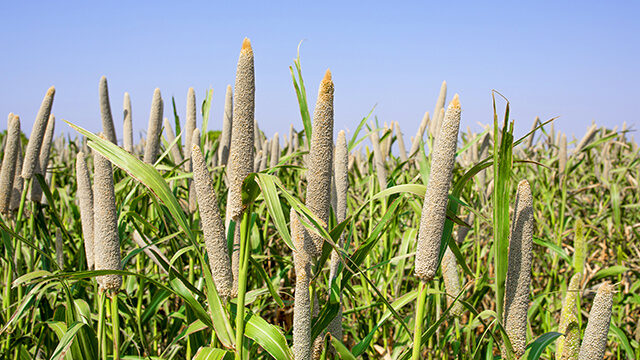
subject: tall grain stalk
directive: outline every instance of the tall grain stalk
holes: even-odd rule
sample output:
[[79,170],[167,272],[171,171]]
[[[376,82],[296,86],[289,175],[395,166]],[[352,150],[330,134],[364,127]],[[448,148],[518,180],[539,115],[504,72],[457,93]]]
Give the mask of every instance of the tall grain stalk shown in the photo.
[[[236,360],[242,359],[244,332],[244,320],[245,310],[244,303],[246,288],[249,253],[248,242],[250,219],[249,211],[244,211],[242,199],[242,182],[253,171],[255,87],[254,58],[250,40],[245,38],[242,45],[237,67],[235,86],[235,100],[233,106],[233,119],[232,134],[229,161],[229,192],[227,200],[227,208],[226,221],[228,225],[231,220],[236,221],[236,227],[241,226],[239,239],[235,235],[232,259],[232,272],[239,275],[234,277],[234,288],[237,288],[236,343],[237,348],[235,355]],[[236,246],[240,248],[236,252]]]
[[417,310],[415,324],[413,354],[412,360],[416,360],[420,358],[421,341],[427,293],[426,288],[426,282],[432,280],[435,276],[438,263],[448,199],[448,194],[451,183],[458,137],[461,109],[458,95],[456,94],[450,103],[443,121],[442,128],[437,137],[433,150],[429,179],[427,186],[420,224],[416,254],[415,267],[415,274],[420,280]]

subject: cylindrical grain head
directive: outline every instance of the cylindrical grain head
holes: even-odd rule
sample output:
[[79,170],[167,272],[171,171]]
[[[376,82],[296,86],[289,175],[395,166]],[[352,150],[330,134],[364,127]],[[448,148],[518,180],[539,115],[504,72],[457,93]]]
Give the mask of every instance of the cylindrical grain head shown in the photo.
[[290,214],[291,224],[291,235],[295,250],[293,251],[294,267],[296,275],[293,322],[293,351],[295,360],[311,360],[311,305],[309,288],[311,273],[311,256],[307,251],[315,251],[315,244],[305,242],[305,231],[293,207]]
[[16,172],[16,165],[21,145],[21,125],[19,116],[15,115],[11,115],[9,120],[4,151],[4,156],[2,162],[2,167],[0,171],[0,212],[4,214],[8,213],[10,207]]
[[346,219],[347,207],[348,176],[348,149],[345,132],[341,130],[338,135],[335,151],[335,179],[337,199],[336,217],[339,224]]
[[573,154],[577,154],[595,138],[598,128],[596,124],[594,122],[587,130],[587,131],[576,147]]
[[[175,135],[170,122],[169,122],[168,118],[164,118],[164,125],[166,136],[167,141],[169,145],[175,141]],[[183,161],[178,144],[176,142],[171,148],[171,152],[174,159],[174,164],[179,164]]]
[[614,288],[609,282],[603,282],[599,287],[592,306],[580,350],[579,360],[602,360],[604,357],[612,312]]
[[415,273],[421,280],[428,281],[434,278],[437,268],[440,244],[446,213],[449,187],[451,183],[456,151],[461,112],[459,99],[457,93],[449,105],[443,122],[442,129],[436,139],[432,154],[431,169],[426,191],[424,204],[420,221],[416,256]]
[[228,85],[226,90],[222,130],[220,135],[219,156],[219,165],[227,165],[228,161],[232,133],[233,111],[233,91],[231,85]]
[[434,126],[430,126],[431,136],[436,137],[442,125],[443,119],[443,113],[446,100],[447,86],[446,81],[443,81],[436,104],[434,111],[434,118],[432,124]]
[[220,297],[226,300],[231,296],[233,282],[233,278],[225,231],[221,217],[217,198],[215,192],[215,186],[210,176],[203,156],[199,146],[195,144],[192,149],[193,180],[199,205],[201,219],[205,245],[207,250],[212,275],[218,293]]
[[[191,151],[193,142],[192,141],[192,137],[193,133],[197,126],[196,119],[196,103],[195,92],[192,87],[188,89],[187,104],[187,108],[186,123],[184,133],[184,143],[185,145],[183,153],[186,155],[184,156],[190,159],[185,162],[185,171],[189,172],[192,171],[190,156]],[[196,145],[200,145],[199,141]]]
[[[335,151],[334,166],[334,176],[336,204],[334,209],[338,223],[342,222],[346,219],[347,207],[348,175],[348,149],[345,132],[341,130],[338,135]],[[342,304],[338,313],[328,326],[328,330],[334,338],[341,340],[343,332],[342,325]],[[335,251],[331,251],[330,278],[333,284],[337,275],[337,271],[340,263],[339,254]],[[342,248],[344,245],[345,234],[343,233],[339,241],[338,246]],[[340,294],[340,303],[342,303],[342,294]]]
[[64,269],[64,250],[62,234],[60,230],[60,228],[56,228],[55,237],[56,259],[57,264],[60,269]]
[[410,149],[409,155],[410,157],[415,156],[415,155],[418,151],[419,150],[420,142],[423,138],[424,133],[430,121],[429,114],[428,110],[423,117],[422,121],[418,129],[415,137],[413,138],[411,150]]
[[280,133],[276,132],[273,137],[271,142],[270,151],[270,162],[269,167],[273,167],[277,166],[278,163],[280,158],[280,153],[279,134]]
[[[121,265],[120,244],[118,232],[118,220],[115,199],[113,174],[111,162],[98,153],[94,151],[94,247],[95,270],[122,270]],[[122,284],[122,275],[105,275],[98,277],[98,281],[102,289],[113,290],[118,290]]]
[[[50,114],[45,133],[41,147],[38,163],[35,172],[45,176],[49,160],[49,156],[51,151],[51,146],[55,129],[55,116],[52,114]],[[41,202],[42,198],[42,189],[38,181],[35,181],[32,186],[29,196],[29,200],[36,202]]]
[[17,211],[19,208],[24,185],[24,179],[21,175],[22,171],[23,160],[22,151],[22,144],[20,140],[20,145],[18,146],[18,150],[15,167],[15,171],[13,183],[13,187],[11,193],[11,199],[9,207],[11,211]]
[[580,217],[575,221],[574,247],[575,248],[573,261],[574,271],[577,273],[583,273],[586,259],[587,249],[587,243],[584,234],[584,224]]
[[123,123],[123,146],[126,151],[133,153],[134,149],[133,137],[132,116],[132,110],[130,97],[128,92],[125,92],[124,96],[123,107],[124,122]]
[[565,134],[562,134],[562,136],[560,140],[559,149],[559,164],[558,171],[560,175],[564,174],[566,168],[567,158],[567,139]]
[[564,338],[563,343],[562,352],[558,347],[556,350],[556,358],[560,360],[578,360],[580,347],[580,331],[579,326],[577,321],[572,321],[566,326],[565,335],[561,337]]
[[76,157],[76,174],[78,190],[78,197],[80,208],[80,213],[87,265],[88,270],[92,270],[95,268],[94,255],[94,209],[93,192],[88,167],[85,159],[85,155],[83,152],[79,152]]
[[378,131],[371,131],[370,134],[370,140],[372,144],[374,155],[374,159],[376,167],[376,171],[379,184],[381,190],[385,190],[387,187],[387,172],[385,167],[384,158],[382,152]]
[[514,349],[515,354],[519,357],[524,354],[526,343],[526,328],[531,276],[533,229],[533,207],[531,191],[529,184],[525,179],[518,184],[514,214],[509,242],[508,266],[505,290],[503,325]]
[[243,211],[241,191],[243,180],[253,171],[254,159],[254,123],[255,89],[254,58],[253,53],[249,39],[245,38],[242,45],[237,68],[234,93],[232,134],[228,167],[229,191],[227,202],[227,215],[225,221],[238,220]]
[[[447,296],[447,305],[450,306],[458,295],[459,295],[461,290],[459,276],[457,266],[458,264],[454,254],[448,247],[442,261],[442,270]],[[453,316],[461,316],[463,309],[462,303],[458,301],[453,306],[450,312]]]
[[403,162],[407,161],[407,155],[404,141],[402,132],[401,131],[400,126],[398,121],[396,121],[395,124],[395,130],[398,143],[400,160]]
[[111,111],[108,89],[107,80],[105,76],[102,76],[100,80],[99,89],[99,95],[101,114],[103,128],[103,132],[106,138],[113,143],[117,145],[117,138]]
[[156,88],[154,91],[149,120],[144,155],[144,162],[153,165],[156,161],[159,150],[159,137],[162,126],[163,106],[163,102],[161,96],[160,89]]
[[527,142],[526,149],[532,149],[532,147],[535,135],[535,131],[540,121],[539,117],[536,117],[532,125],[531,131],[531,135],[527,138]]
[[[319,88],[318,96],[314,113],[311,143],[309,154],[309,165],[307,175],[308,184],[306,196],[306,205],[323,223],[324,228],[328,224],[330,212],[331,194],[331,185],[333,154],[333,125],[334,121],[333,102],[334,87],[330,70],[327,70]],[[315,244],[316,250],[313,256],[317,257],[321,254],[324,238],[314,233],[309,233]]]
[[[188,209],[191,214],[195,213],[197,209],[197,202],[196,191],[193,182],[192,178],[189,182],[189,200]],[[197,127],[193,132],[191,136],[191,143],[195,146],[196,144],[198,147],[201,142],[200,131]],[[189,153],[191,157],[192,152],[189,152]]]
[[[568,333],[568,327],[573,323],[577,323],[577,309],[576,305],[579,297],[579,288],[582,277],[582,273],[576,273],[572,277],[568,286],[566,294],[563,301],[563,307],[562,307],[558,332],[565,334]],[[564,353],[574,353],[577,359],[578,349],[570,349],[566,352],[563,350],[567,339],[564,334],[556,339],[556,359],[563,359]],[[579,336],[577,344],[579,349]]]
[[35,121],[32,130],[24,156],[24,162],[22,168],[22,177],[27,180],[31,179],[39,162],[39,156],[41,147],[51,110],[55,93],[55,89],[52,85],[48,90],[43,100]]

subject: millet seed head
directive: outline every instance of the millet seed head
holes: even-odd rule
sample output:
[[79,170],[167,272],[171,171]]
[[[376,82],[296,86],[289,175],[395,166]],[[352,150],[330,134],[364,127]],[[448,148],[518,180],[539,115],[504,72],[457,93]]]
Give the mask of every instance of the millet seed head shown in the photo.
[[144,158],[144,162],[153,165],[156,161],[160,146],[159,145],[159,138],[162,126],[163,110],[163,103],[160,90],[161,89],[157,88],[154,91],[152,102],[145,146]]
[[461,109],[457,93],[449,105],[442,125],[442,129],[436,139],[433,151],[430,174],[427,186],[419,230],[416,256],[415,273],[422,281],[429,281],[435,277],[440,249],[440,243],[445,221],[449,190],[452,178],[461,113]]
[[254,57],[249,39],[245,38],[243,42],[237,67],[234,96],[232,134],[228,164],[229,192],[227,203],[227,212],[226,221],[239,220],[243,210],[241,191],[243,180],[253,171],[254,159],[254,124],[255,90]]
[[592,306],[582,342],[579,359],[582,360],[600,360],[604,358],[606,347],[607,337],[609,330],[612,312],[614,288],[609,282],[604,282],[599,287]]
[[526,343],[526,329],[531,277],[533,231],[533,207],[531,191],[529,184],[526,180],[522,180],[518,185],[516,199],[516,204],[509,242],[508,266],[505,290],[503,325],[513,347],[515,354],[519,357],[524,354]]
[[4,214],[9,212],[16,173],[16,165],[19,154],[21,143],[21,125],[19,116],[10,114],[9,119],[6,141],[2,163],[2,167],[0,171],[0,212]]
[[[122,270],[121,265],[120,244],[118,232],[118,220],[115,199],[113,176],[111,162],[98,153],[94,151],[94,248],[95,270]],[[98,281],[102,289],[111,290],[118,290],[122,284],[122,275],[105,275],[98,277]]]
[[105,76],[102,76],[100,80],[99,87],[99,96],[103,131],[107,139],[113,143],[117,145],[117,138],[116,134],[112,115],[111,110],[109,97],[107,80]]
[[[307,181],[306,206],[322,221],[325,228],[329,221],[331,198],[331,183],[333,164],[333,99],[334,87],[330,70],[327,70],[320,85],[314,115],[311,142],[309,153],[309,166],[307,174]],[[324,240],[320,235],[306,231],[312,237],[316,250],[312,255],[317,258],[321,253]]]
[[211,271],[217,291],[221,298],[228,299],[231,295],[233,283],[233,278],[225,231],[223,223],[220,214],[217,197],[215,193],[215,186],[210,176],[203,156],[199,146],[194,143],[191,156],[193,168],[193,180],[198,200],[205,245],[207,250]]
[[80,208],[80,214],[85,248],[85,252],[87,263],[87,267],[91,270],[95,268],[94,251],[94,226],[93,193],[90,176],[84,153],[83,152],[79,152],[76,157],[76,174],[78,190],[78,197]]
[[55,93],[55,89],[52,85],[48,90],[43,100],[35,121],[32,130],[24,156],[24,160],[22,168],[22,177],[27,180],[31,179],[39,162],[39,155],[46,128],[51,111]]

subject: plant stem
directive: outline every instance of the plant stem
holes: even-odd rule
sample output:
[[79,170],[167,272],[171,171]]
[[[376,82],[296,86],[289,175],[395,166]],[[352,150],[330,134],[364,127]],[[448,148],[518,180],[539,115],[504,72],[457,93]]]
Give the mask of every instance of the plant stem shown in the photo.
[[111,305],[111,319],[113,342],[113,360],[120,360],[119,351],[119,321],[118,300],[118,296],[117,291],[110,295]]
[[425,308],[427,293],[426,289],[427,285],[425,282],[421,281],[419,283],[418,304],[415,321],[414,341],[413,350],[412,360],[420,360],[421,339],[422,335],[424,318]]
[[240,249],[239,257],[240,261],[239,270],[236,323],[236,347],[235,360],[242,360],[244,333],[245,304],[244,303],[246,290],[248,270],[248,263],[250,250],[249,247],[249,236],[251,212],[250,210],[251,206],[242,214]]
[[97,327],[98,344],[100,359],[107,360],[106,334],[105,327],[105,307],[106,295],[103,290],[99,290],[98,311],[99,311],[98,318],[98,329]]

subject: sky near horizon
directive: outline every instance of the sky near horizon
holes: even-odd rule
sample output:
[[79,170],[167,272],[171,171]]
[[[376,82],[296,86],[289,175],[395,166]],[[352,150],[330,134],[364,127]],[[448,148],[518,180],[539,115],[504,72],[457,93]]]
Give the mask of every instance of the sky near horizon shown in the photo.
[[[335,85],[334,130],[353,130],[375,105],[374,115],[380,123],[399,121],[406,143],[414,135],[425,112],[433,112],[442,81],[448,81],[447,103],[458,92],[463,110],[461,132],[468,126],[476,132],[493,120],[492,89],[501,92],[510,102],[511,118],[515,120],[516,136],[528,132],[536,115],[545,120],[558,116],[554,128],[580,138],[592,121],[612,129],[626,121],[634,131],[640,126],[640,68],[640,1],[588,1],[489,2],[467,1],[450,2],[402,1],[398,2],[354,1],[205,2],[131,1],[87,2],[63,1],[0,2],[0,47],[4,50],[0,62],[0,113],[13,112],[21,116],[22,130],[28,136],[44,94],[52,84],[57,88],[53,108],[57,120],[64,119],[96,132],[101,131],[98,85],[101,75],[107,76],[112,110],[118,138],[122,139],[122,104],[125,91],[131,95],[135,141],[147,128],[153,89],[160,88],[165,103],[164,116],[172,119],[171,96],[175,98],[178,113],[184,125],[187,90],[194,87],[199,105],[210,87],[214,90],[208,130],[220,130],[227,83],[233,86],[240,47],[245,36],[251,40],[255,58],[256,90],[255,116],[266,135],[287,133],[292,122],[297,130],[303,129],[290,71],[299,43],[302,69],[311,112],[323,73],[330,67]],[[55,133],[75,133],[68,125],[58,120]],[[497,100],[499,115],[504,113],[504,101]],[[6,129],[6,120],[1,120],[0,130]]]

